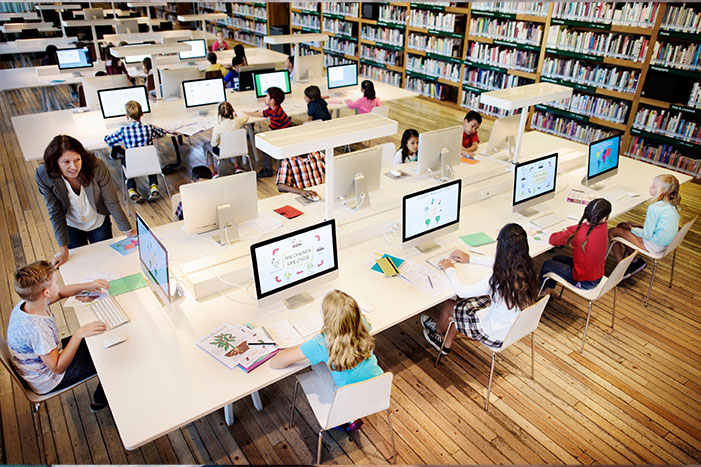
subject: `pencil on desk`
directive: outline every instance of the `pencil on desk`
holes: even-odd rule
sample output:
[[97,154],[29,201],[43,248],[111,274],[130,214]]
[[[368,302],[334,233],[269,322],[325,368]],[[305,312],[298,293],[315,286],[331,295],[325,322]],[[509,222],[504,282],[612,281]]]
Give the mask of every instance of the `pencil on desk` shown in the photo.
[[428,280],[431,287],[432,288],[434,288],[430,275],[427,275]]

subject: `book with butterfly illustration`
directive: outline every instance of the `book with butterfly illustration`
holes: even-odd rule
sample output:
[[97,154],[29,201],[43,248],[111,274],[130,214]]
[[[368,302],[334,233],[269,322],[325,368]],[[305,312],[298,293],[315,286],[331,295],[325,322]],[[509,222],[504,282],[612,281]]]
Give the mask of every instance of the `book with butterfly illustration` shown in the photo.
[[228,368],[232,369],[240,365],[244,370],[249,371],[254,363],[266,355],[277,350],[277,345],[259,345],[260,340],[255,331],[245,326],[238,324],[225,324],[204,336],[196,342],[198,346]]

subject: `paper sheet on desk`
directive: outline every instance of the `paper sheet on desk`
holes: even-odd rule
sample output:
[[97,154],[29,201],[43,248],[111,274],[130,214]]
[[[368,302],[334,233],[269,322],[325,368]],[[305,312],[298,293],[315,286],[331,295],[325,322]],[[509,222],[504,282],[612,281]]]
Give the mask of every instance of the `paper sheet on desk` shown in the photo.
[[444,272],[407,260],[404,264],[401,270],[401,276],[419,290],[428,295],[434,297],[444,294],[452,290],[449,282]]
[[262,235],[272,232],[282,227],[283,227],[283,223],[278,219],[266,213],[261,213],[257,218],[244,222],[243,226],[257,231]]
[[177,133],[191,137],[192,136],[199,132],[208,130],[212,128],[213,124],[210,122],[196,122],[188,123],[178,122],[166,128],[166,130],[172,133]]
[[274,323],[263,326],[265,330],[276,343],[279,348],[290,348],[302,344],[304,341],[301,335],[292,325],[289,320],[285,319]]

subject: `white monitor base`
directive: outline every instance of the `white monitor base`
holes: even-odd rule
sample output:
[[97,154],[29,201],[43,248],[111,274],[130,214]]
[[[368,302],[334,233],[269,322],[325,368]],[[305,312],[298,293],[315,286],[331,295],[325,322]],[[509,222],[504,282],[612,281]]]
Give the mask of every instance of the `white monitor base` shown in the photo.
[[312,296],[305,292],[300,293],[287,298],[282,301],[285,306],[290,310],[293,310],[310,303],[314,300]]
[[441,247],[440,246],[440,245],[433,241],[427,241],[416,246],[417,249],[422,253],[427,253],[435,250]]

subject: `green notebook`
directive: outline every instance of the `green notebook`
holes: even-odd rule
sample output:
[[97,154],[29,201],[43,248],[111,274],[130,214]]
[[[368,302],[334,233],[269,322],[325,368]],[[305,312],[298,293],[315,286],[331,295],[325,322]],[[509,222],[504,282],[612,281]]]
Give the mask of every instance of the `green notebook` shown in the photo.
[[149,286],[141,273],[137,273],[132,275],[109,281],[110,286],[109,291],[110,295],[115,296],[119,295]]
[[483,232],[461,236],[460,239],[466,244],[471,247],[477,247],[493,243],[494,241],[493,239]]

